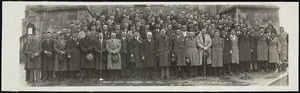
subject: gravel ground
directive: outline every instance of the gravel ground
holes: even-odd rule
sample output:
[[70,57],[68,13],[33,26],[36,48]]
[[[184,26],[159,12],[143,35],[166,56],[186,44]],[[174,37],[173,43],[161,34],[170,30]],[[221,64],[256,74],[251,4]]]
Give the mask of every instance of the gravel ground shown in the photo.
[[[25,70],[23,69],[24,65],[20,63],[20,78],[22,86],[264,86],[268,83],[273,81],[275,79],[287,72],[283,72],[278,73],[270,72],[253,72],[247,73],[249,77],[251,78],[246,80],[240,79],[245,74],[237,74],[230,76],[229,75],[220,77],[215,77],[211,76],[201,77],[201,76],[190,78],[187,77],[183,78],[181,78],[159,79],[157,75],[157,79],[150,81],[143,79],[127,79],[116,81],[98,81],[96,78],[88,81],[86,80],[80,82],[78,81],[62,80],[64,81],[42,81],[34,83],[35,82],[26,82],[25,79]],[[276,81],[277,82],[272,85],[283,86],[287,86],[287,78],[283,78],[282,80]]]

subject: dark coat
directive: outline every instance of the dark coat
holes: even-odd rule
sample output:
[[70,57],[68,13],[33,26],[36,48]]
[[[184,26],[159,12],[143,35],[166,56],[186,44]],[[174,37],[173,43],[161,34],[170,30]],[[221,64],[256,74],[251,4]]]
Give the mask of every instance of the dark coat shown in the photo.
[[[28,69],[40,69],[42,67],[41,64],[42,63],[41,60],[41,55],[40,57],[41,52],[42,48],[41,50],[41,45],[39,41],[35,41],[33,42],[31,41],[27,43],[25,51],[25,54],[28,55],[28,59],[27,66]],[[38,55],[36,59],[31,59],[31,57],[36,53],[38,53]]]
[[257,61],[257,40],[256,36],[249,35],[251,36],[249,36],[250,38],[250,45],[252,46],[250,46],[253,51],[251,53],[251,61]]
[[29,41],[26,41],[23,46],[22,49],[23,54],[24,52],[24,56],[25,64],[24,69],[27,70],[28,68],[28,58],[29,54],[28,56],[25,52],[28,42]]
[[142,39],[140,37],[139,40],[134,39],[132,40],[131,40],[130,44],[131,42],[130,47],[130,55],[133,54],[134,55],[134,59],[135,67],[143,67],[142,61],[141,56],[142,58],[143,53],[142,49],[143,45],[142,43],[144,43]]
[[120,54],[121,52],[121,57],[122,59],[121,58],[122,68],[124,68],[129,66],[129,61],[128,63],[129,59],[129,43],[130,45],[128,38],[126,37],[125,39],[121,38],[120,37],[121,43],[121,49]]
[[[60,41],[62,40],[56,40],[54,43],[54,49],[56,53],[55,54],[54,70],[57,71],[67,71],[67,64],[68,66],[67,61],[67,55],[65,54],[61,54],[60,52],[64,52],[66,53],[67,51],[67,41],[65,40]],[[65,58],[65,59],[64,61],[60,61],[59,58],[61,56]]]
[[238,44],[239,46],[239,60],[242,61],[251,61],[251,49],[250,38],[249,34],[243,33],[240,35],[239,36],[239,42],[238,40],[239,44]]
[[104,38],[101,42],[100,39],[96,39],[95,42],[94,50],[95,58],[95,66],[96,70],[100,70],[107,69],[107,56],[106,45],[106,41]]
[[146,67],[157,67],[157,56],[156,58],[157,53],[156,48],[157,50],[156,41],[153,39],[151,39],[150,43],[149,40],[145,39],[147,40],[144,40],[143,47],[143,54],[144,54],[143,56],[145,57],[145,61],[142,63],[144,63],[143,66]]
[[71,58],[69,60],[69,65],[68,63],[69,69],[67,70],[72,71],[76,71],[80,70],[81,57],[80,44],[79,46],[80,39],[77,38],[75,41],[73,38],[70,38],[67,42],[67,52],[69,56],[70,54]]
[[224,36],[222,36],[224,40],[224,44],[223,57],[223,64],[226,64],[231,62],[231,57],[230,50],[232,49],[231,45],[231,41],[229,35],[227,34]]
[[81,68],[84,68],[91,69],[95,68],[95,60],[91,61],[89,61],[86,59],[86,55],[92,53],[93,53],[94,47],[94,41],[91,39],[87,37],[83,38],[80,40],[80,48],[82,53],[81,58]]
[[177,66],[184,66],[186,65],[185,58],[185,53],[186,55],[185,50],[185,37],[182,35],[178,36],[180,37],[175,36],[173,39],[174,44],[173,47],[174,45],[172,52],[174,55],[176,59]]
[[171,50],[171,40],[169,36],[164,36],[166,37],[160,36],[159,35],[157,42],[158,50],[157,48],[159,59],[159,66],[171,66],[170,57],[171,59],[171,52],[170,54]]
[[42,61],[42,70],[47,71],[53,71],[54,69],[54,57],[55,59],[54,55],[55,57],[54,50],[54,42],[51,38],[49,41],[49,43],[47,40],[43,40],[42,43],[42,50],[43,52],[48,51],[46,52],[51,52],[52,54],[53,55],[49,56],[44,53],[42,56],[43,60]]

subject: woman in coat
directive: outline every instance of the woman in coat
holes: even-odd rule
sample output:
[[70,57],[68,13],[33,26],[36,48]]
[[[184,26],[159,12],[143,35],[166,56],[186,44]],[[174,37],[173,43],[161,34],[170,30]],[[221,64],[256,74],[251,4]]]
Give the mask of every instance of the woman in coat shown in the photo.
[[189,72],[190,76],[191,77],[195,76],[196,77],[198,72],[197,67],[201,65],[200,64],[199,60],[200,60],[197,48],[197,42],[195,37],[194,39],[194,34],[195,36],[194,32],[189,32],[188,34],[188,38],[186,39],[185,44],[186,53],[190,61],[189,68]]
[[176,60],[177,65],[175,66],[179,66],[175,69],[178,70],[179,70],[179,76],[182,77],[183,77],[184,73],[185,75],[184,70],[186,65],[185,58],[185,38],[181,30],[177,30],[176,33],[176,37],[175,35],[173,41],[174,43],[173,53]]
[[170,59],[171,57],[171,50],[170,37],[166,35],[166,31],[165,29],[161,29],[160,33],[162,34],[157,38],[157,44],[158,48],[157,49],[159,61],[159,65],[161,69],[161,77],[159,78],[165,78],[163,77],[170,78],[169,73],[169,68],[171,65]]
[[157,50],[156,45],[156,41],[153,39],[152,32],[148,31],[146,37],[147,37],[145,41],[144,39],[143,48],[144,56],[143,54],[142,59],[144,59],[144,64],[143,64],[146,70],[146,75],[147,79],[154,79],[154,73],[155,69],[153,69],[157,67],[157,59],[156,55],[157,55],[156,51],[157,53],[156,48]]
[[275,66],[275,70],[276,68],[275,72],[279,71],[278,70],[279,64],[281,64],[280,61],[281,63],[279,56],[281,49],[281,45],[276,33],[276,31],[272,31],[271,34],[271,36],[269,42],[269,62],[270,64],[274,64]]
[[134,32],[134,37],[131,41],[130,44],[131,42],[130,47],[130,58],[133,58],[134,62],[133,64],[134,70],[136,77],[137,78],[141,78],[142,74],[141,76],[142,73],[142,71],[141,73],[143,65],[142,62],[142,54],[143,56],[142,51],[143,53],[142,48],[143,44],[142,46],[143,41],[141,37],[140,36],[139,32]]
[[231,44],[230,48],[231,60],[230,64],[231,62],[233,72],[238,73],[239,73],[240,69],[239,71],[239,54],[238,41],[239,41],[235,31],[234,29],[231,29],[230,33],[230,37],[229,35]]
[[[90,78],[92,74],[91,72],[95,69],[95,63],[94,56],[93,52],[94,48],[94,42],[91,38],[91,31],[87,31],[86,33],[86,37],[82,38],[79,43],[80,44],[81,54],[81,77],[79,81],[82,81],[85,75],[87,76],[87,79],[91,79]],[[87,56],[90,56],[90,58],[89,60]],[[93,57],[91,57],[92,55]]]
[[34,35],[32,35],[32,37],[28,42],[26,46],[25,53],[25,54],[29,56],[28,57],[27,67],[30,71],[30,75],[29,82],[40,80],[40,70],[42,66],[41,63],[41,57],[40,55],[42,50],[41,47],[40,42],[38,41],[36,36]]
[[215,35],[213,39],[212,37],[212,67],[214,68],[215,76],[221,76],[222,72],[223,62],[223,57],[224,43],[224,39],[220,37],[220,33],[221,32],[218,31],[214,32],[214,34]]
[[242,29],[242,33],[239,37],[239,59],[241,62],[240,61],[241,70],[242,72],[247,71],[249,70],[250,66],[250,64],[249,64],[251,60],[251,52],[252,50],[250,46],[251,46],[250,43],[250,37],[248,33],[247,34],[247,29],[245,28]]
[[59,34],[58,38],[59,39],[55,41],[54,45],[54,49],[56,53],[55,54],[54,70],[54,71],[58,71],[57,75],[55,76],[58,76],[60,81],[61,80],[64,78],[66,78],[67,65],[68,65],[67,62],[67,42],[68,41],[64,40],[64,36],[63,34]]
[[79,32],[75,31],[73,32],[72,33],[72,37],[66,42],[68,43],[67,46],[67,57],[69,61],[69,65],[68,63],[69,69],[67,70],[71,72],[69,74],[72,81],[80,69],[81,57],[80,47],[79,42],[80,41],[78,37],[78,33]]
[[47,80],[51,79],[53,72],[52,72],[54,69],[54,55],[55,57],[54,52],[54,42],[51,38],[51,34],[49,31],[46,36],[45,40],[42,41],[42,50],[44,51],[42,51],[44,54],[42,56],[43,59],[42,64],[43,75],[42,76],[43,80]]
[[267,40],[267,36],[264,31],[264,28],[260,27],[262,28],[259,28],[259,33],[257,37],[257,56],[258,66],[259,70],[267,70],[267,66],[268,62],[267,63],[268,59],[268,49]]
[[[116,38],[116,34],[115,32],[111,32],[111,39],[108,39],[106,43],[106,49],[108,53],[107,62],[107,69],[110,70],[110,76],[112,80],[116,80],[119,75],[119,71],[121,70],[121,58],[120,54],[121,46],[121,42],[120,40]],[[116,58],[118,59],[113,59],[114,56],[118,57]]]

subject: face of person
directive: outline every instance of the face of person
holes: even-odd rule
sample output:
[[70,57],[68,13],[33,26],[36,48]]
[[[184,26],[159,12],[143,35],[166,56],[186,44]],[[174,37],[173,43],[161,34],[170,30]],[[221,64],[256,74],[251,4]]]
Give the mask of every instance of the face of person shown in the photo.
[[105,31],[108,29],[107,25],[104,25],[103,27],[103,31],[104,29]]
[[111,33],[111,38],[115,39],[116,37],[116,33]]
[[260,33],[264,33],[264,30],[262,29],[259,30]]
[[103,33],[99,33],[98,37],[101,39],[103,38]]
[[165,32],[166,32],[163,28],[161,31],[161,35],[164,36],[165,36]]
[[72,33],[72,37],[77,38],[78,34],[79,33]]
[[51,37],[51,33],[47,33],[46,36],[47,39],[50,39]]
[[135,32],[134,35],[135,38],[139,37],[139,33],[137,32]]
[[271,33],[271,37],[274,38],[276,35],[276,33]]
[[56,33],[52,33],[52,37],[55,38],[57,37],[57,34]]
[[149,30],[147,29],[149,29],[149,25],[145,25],[145,29]]
[[219,37],[220,36],[220,32],[218,31],[216,31],[214,35],[215,37]]
[[126,32],[122,32],[122,37],[126,37],[127,36]]
[[283,32],[284,30],[284,28],[282,27],[280,27],[280,32]]
[[116,30],[120,30],[120,25],[116,25]]
[[168,25],[168,28],[169,30],[172,29],[172,25]]
[[180,35],[181,33],[180,29],[179,31],[178,29],[176,32],[177,35]]
[[204,34],[206,34],[206,29],[202,29],[201,33],[202,32]]
[[246,32],[247,30],[248,29],[244,28],[243,27],[242,32]]
[[93,25],[91,28],[92,31],[95,31],[96,29],[95,25],[94,27]]
[[27,39],[30,40],[32,39],[32,36],[30,35],[28,35]]
[[186,31],[187,27],[186,26],[182,26],[182,30]]
[[147,34],[147,39],[151,39],[152,38],[152,34],[148,33]]
[[58,38],[62,40],[63,38],[64,40],[64,35],[59,35],[59,37]]
[[235,34],[235,30],[231,30],[230,34],[234,35]]
[[88,30],[86,34],[89,38],[91,36],[91,32],[89,31]]

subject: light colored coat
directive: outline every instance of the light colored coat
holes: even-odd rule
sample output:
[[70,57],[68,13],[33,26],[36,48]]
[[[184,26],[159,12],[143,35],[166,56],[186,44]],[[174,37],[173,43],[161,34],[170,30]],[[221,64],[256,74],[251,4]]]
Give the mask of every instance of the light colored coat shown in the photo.
[[280,53],[281,51],[280,58],[282,60],[287,60],[288,56],[288,34],[285,32],[281,32],[283,33],[280,33],[278,37],[281,45],[281,50]]
[[[108,41],[107,39],[106,45],[106,49],[108,52],[108,56],[107,61],[108,59],[107,65],[107,69],[121,69],[121,58],[120,54],[121,46],[121,40],[117,39],[109,39]],[[112,56],[111,53],[113,51],[117,52],[117,54],[119,57],[119,58],[118,62],[112,62],[111,57]]]
[[281,45],[279,40],[276,36],[274,39],[270,38],[269,45],[269,62],[272,63],[279,63],[280,62],[279,57],[278,51],[279,53],[281,50]]
[[232,36],[234,35],[230,35],[231,44],[231,48],[232,54],[231,55],[232,59],[231,57],[231,63],[235,63],[239,64],[239,56],[238,41],[238,37],[236,35]]
[[197,43],[199,54],[200,61],[200,65],[202,65],[202,58],[204,51],[204,47],[207,47],[208,48],[209,56],[207,60],[207,64],[211,64],[212,63],[211,60],[211,46],[212,44],[211,37],[207,34],[204,35],[204,40],[202,34],[201,33],[195,38],[197,39]]

